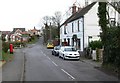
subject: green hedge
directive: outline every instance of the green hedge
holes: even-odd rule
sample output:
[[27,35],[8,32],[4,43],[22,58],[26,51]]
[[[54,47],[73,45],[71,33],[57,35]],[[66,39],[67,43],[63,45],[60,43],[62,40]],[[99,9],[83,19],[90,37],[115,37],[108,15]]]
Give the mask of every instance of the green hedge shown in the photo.
[[9,45],[12,44],[13,44],[13,47],[20,47],[20,45],[24,47],[26,46],[26,42],[2,42],[2,49],[6,54],[9,48]]
[[100,41],[93,41],[89,43],[89,47],[93,50],[97,50],[95,49],[97,48],[101,49],[102,47],[102,42]]
[[9,48],[9,43],[7,42],[2,42],[2,49],[6,54]]

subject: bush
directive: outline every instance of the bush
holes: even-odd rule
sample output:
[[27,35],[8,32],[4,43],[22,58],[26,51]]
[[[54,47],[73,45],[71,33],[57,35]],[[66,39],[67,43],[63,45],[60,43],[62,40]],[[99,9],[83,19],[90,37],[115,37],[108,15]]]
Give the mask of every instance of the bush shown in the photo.
[[96,50],[96,48],[102,49],[102,42],[100,41],[93,41],[89,43],[89,48],[90,46],[92,50]]
[[3,42],[2,45],[2,49],[6,54],[8,51],[9,47],[9,43],[7,42]]

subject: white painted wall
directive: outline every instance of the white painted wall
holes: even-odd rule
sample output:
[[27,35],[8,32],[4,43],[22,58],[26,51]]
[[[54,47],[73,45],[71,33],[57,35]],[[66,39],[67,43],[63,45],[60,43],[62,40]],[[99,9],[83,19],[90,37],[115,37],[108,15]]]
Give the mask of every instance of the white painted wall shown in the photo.
[[109,13],[110,18],[116,18],[116,20],[115,21],[119,23],[120,23],[120,15],[110,4],[109,6],[108,4],[107,9]]
[[90,40],[99,40],[99,36],[98,38],[97,35],[100,35],[101,29],[100,31],[100,27],[98,23],[99,23],[99,19],[97,14],[98,12],[98,3],[97,3],[88,11],[89,12],[85,14],[84,17],[84,33],[85,31],[84,36],[85,39],[84,42],[85,45],[83,46],[87,47],[88,45],[88,36],[92,36],[92,39]]
[[[64,34],[64,25],[61,27],[60,32],[60,41],[61,43],[64,42],[65,37],[67,40],[69,37],[70,41],[70,45],[72,45],[72,37],[75,33],[77,36],[81,41],[80,43],[81,45],[80,49],[83,51],[83,18],[81,18],[79,19],[74,21],[69,23],[65,26],[66,28],[66,30],[67,34]],[[72,23],[74,23],[74,32],[72,32]],[[80,31],[78,33],[78,20],[79,20],[79,24],[80,28],[79,26]]]
[[[60,32],[61,32],[60,37],[62,43],[64,40],[64,38],[70,38],[70,45],[72,45],[72,37],[75,33],[77,36],[81,41],[81,48],[80,48],[82,52],[83,50],[83,26],[84,28],[84,47],[87,47],[88,45],[88,36],[92,36],[91,40],[90,38],[89,41],[93,41],[98,40],[101,38],[97,36],[101,34],[99,33],[103,31],[99,30],[101,29],[99,25],[99,18],[97,14],[98,12],[98,3],[96,3],[84,16],[84,21],[83,23],[83,18],[80,18],[72,22],[67,24],[66,28],[67,34],[64,34],[64,26],[61,27]],[[77,21],[80,20],[80,32],[78,32],[78,26]],[[74,31],[72,34],[72,23],[74,23]],[[115,16],[117,16],[116,18],[119,22],[120,20],[118,19],[118,15]],[[111,13],[111,16],[114,16],[114,13]],[[111,8],[110,11],[112,11]],[[83,25],[84,22],[84,27]]]

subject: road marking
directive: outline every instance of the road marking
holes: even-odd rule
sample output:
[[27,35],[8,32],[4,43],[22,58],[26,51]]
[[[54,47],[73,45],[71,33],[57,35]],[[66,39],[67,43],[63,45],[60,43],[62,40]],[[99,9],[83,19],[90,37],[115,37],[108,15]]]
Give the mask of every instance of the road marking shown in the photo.
[[63,69],[60,69],[69,76],[74,80],[75,78]]
[[40,52],[45,56],[47,55],[43,53],[43,51]]
[[42,54],[45,56],[46,56],[44,53]]
[[53,60],[52,63],[56,66],[58,66]]
[[45,56],[47,56],[48,59],[52,61],[52,63],[56,66],[58,66],[55,62],[50,59],[52,58],[49,58],[45,53],[44,55],[43,51],[40,52]]
[[50,60],[51,60],[48,56],[47,58]]

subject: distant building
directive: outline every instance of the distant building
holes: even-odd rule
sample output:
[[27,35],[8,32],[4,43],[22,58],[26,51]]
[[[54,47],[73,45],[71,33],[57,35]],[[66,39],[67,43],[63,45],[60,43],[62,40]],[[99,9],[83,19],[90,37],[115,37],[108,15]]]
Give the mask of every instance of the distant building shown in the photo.
[[7,42],[11,39],[10,38],[11,31],[2,31],[2,38],[6,39],[5,40],[5,42]]
[[34,27],[34,29],[27,30],[29,31],[27,32],[31,35],[30,36],[36,35],[41,36],[41,34],[40,30],[39,30]]
[[20,30],[22,32],[26,31],[25,28],[13,28],[12,34],[13,33],[14,33],[18,30]]
[[12,33],[10,37],[11,41],[14,41],[12,42],[16,41],[21,42],[28,41],[29,35],[27,31],[25,31],[25,28],[13,28],[13,29]]

